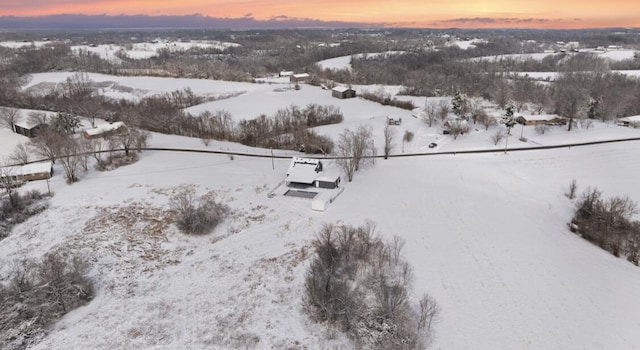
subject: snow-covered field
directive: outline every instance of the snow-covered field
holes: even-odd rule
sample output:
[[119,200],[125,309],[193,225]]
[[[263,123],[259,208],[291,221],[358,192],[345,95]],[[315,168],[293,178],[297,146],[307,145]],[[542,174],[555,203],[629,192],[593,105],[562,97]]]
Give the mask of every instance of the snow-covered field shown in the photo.
[[16,48],[20,48],[28,46],[41,47],[48,44],[53,43],[50,41],[42,40],[40,41],[4,41],[0,42],[0,46],[1,46],[14,49]]
[[[111,98],[137,100],[149,96],[163,94],[174,91],[189,88],[197,95],[214,98],[221,98],[231,95],[241,94],[247,91],[264,88],[259,84],[235,82],[228,82],[200,79],[172,78],[146,77],[130,77],[107,75],[95,73],[87,73],[89,79],[96,83],[100,83],[108,85],[100,89],[99,93]],[[30,75],[29,83],[22,87],[35,93],[43,92],[57,87],[75,74],[75,72],[52,72],[34,74]]]
[[[640,341],[640,268],[610,254],[567,231],[574,204],[562,195],[573,178],[581,189],[596,185],[606,196],[625,195],[640,201],[640,187],[634,186],[640,173],[640,141],[593,146],[531,151],[469,155],[438,155],[378,160],[372,168],[361,170],[326,212],[312,212],[310,200],[267,195],[285,176],[289,160],[269,159],[169,152],[143,152],[138,163],[109,172],[82,172],[80,183],[66,185],[59,164],[50,185],[55,193],[48,210],[15,227],[11,235],[0,243],[0,275],[5,275],[16,259],[37,258],[56,247],[84,256],[92,266],[90,274],[97,287],[96,298],[86,306],[70,312],[35,349],[285,349],[352,349],[342,335],[332,335],[306,318],[300,309],[304,272],[309,263],[311,241],[323,223],[341,222],[358,225],[373,219],[383,237],[401,236],[407,241],[406,254],[414,269],[414,299],[428,291],[443,308],[435,329],[434,349],[636,349]],[[416,133],[413,142],[405,144],[405,153],[427,150],[428,143],[438,141],[437,151],[503,148],[503,143],[495,147],[481,125],[456,140],[410,116],[410,112],[382,106],[361,99],[341,100],[330,98],[330,91],[305,85],[299,91],[283,89],[288,84],[244,84],[182,79],[122,78],[117,84],[150,91],[170,91],[188,86],[197,93],[216,93],[243,90],[246,94],[194,107],[193,111],[226,109],[236,116],[254,116],[293,104],[317,103],[339,105],[345,116],[344,124],[320,127],[318,132],[336,137],[344,128],[370,123],[380,150],[385,116],[402,117],[403,123],[397,127],[395,153],[401,153],[400,140],[405,129]],[[166,220],[169,198],[180,186],[194,186],[200,194],[211,190],[232,209],[232,216],[207,237],[185,236]],[[532,127],[514,127],[508,147],[558,144],[640,136],[640,130],[596,123],[594,127],[567,132],[559,128],[538,136]],[[150,146],[205,148],[197,139],[153,134]],[[63,81],[65,72],[34,76],[31,83]],[[208,149],[241,148],[237,145],[216,141]],[[9,148],[9,139],[0,134],[0,149]],[[33,182],[28,187],[46,190],[46,183]],[[517,141],[521,131],[530,142]]]
[[72,46],[71,50],[76,53],[85,52],[96,54],[102,58],[117,63],[121,61],[115,54],[119,52],[132,59],[146,59],[157,56],[159,51],[165,49],[174,52],[185,51],[193,48],[212,49],[216,49],[223,50],[230,47],[239,46],[239,44],[226,42],[214,41],[195,41],[179,42],[160,40],[154,42],[142,43],[133,43],[130,48],[118,45],[103,44],[99,45],[80,45]]

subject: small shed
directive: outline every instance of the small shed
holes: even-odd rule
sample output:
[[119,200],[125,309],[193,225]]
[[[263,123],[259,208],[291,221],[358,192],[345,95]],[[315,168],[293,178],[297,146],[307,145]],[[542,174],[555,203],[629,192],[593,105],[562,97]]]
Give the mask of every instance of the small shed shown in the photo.
[[343,86],[337,86],[332,89],[332,96],[341,99],[353,98],[357,96],[355,90],[349,87]]
[[290,76],[290,82],[293,83],[299,83],[308,81],[310,79],[310,75],[307,73],[301,73],[297,74],[294,74]]
[[33,123],[27,120],[24,121],[20,121],[15,124],[15,132],[24,136],[31,138],[35,137],[42,133],[49,125],[42,123]]

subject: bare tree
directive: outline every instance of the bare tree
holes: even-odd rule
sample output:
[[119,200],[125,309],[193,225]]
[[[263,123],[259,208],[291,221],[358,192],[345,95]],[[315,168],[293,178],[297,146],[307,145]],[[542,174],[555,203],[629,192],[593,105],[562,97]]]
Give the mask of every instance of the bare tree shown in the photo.
[[0,124],[5,127],[11,129],[15,134],[16,130],[16,124],[20,115],[20,111],[16,108],[0,107]]
[[90,122],[91,126],[95,128],[95,123],[96,119],[102,117],[104,114],[104,110],[102,106],[103,98],[102,96],[91,96],[78,101],[75,105],[74,111],[86,118]]
[[[96,157],[96,152],[95,147],[97,142],[101,144],[101,139],[91,139],[79,138],[77,142],[78,144],[78,148],[80,160],[80,165],[84,171],[88,171],[88,167],[89,159],[92,156]],[[96,158],[100,158],[99,154]],[[98,159],[95,160],[99,161]]]
[[572,199],[576,198],[577,187],[577,183],[576,179],[574,179],[570,182],[567,193],[566,191],[565,194],[565,196],[570,199],[572,200]]
[[63,86],[64,90],[64,96],[68,98],[73,101],[83,99],[91,95],[93,82],[90,78],[88,74],[84,72],[78,72],[67,78]]
[[89,140],[89,143],[91,147],[91,151],[94,158],[98,164],[99,165],[101,164],[102,160],[102,152],[104,151],[105,147],[105,142],[101,139],[97,138],[99,139],[93,139]]
[[354,152],[354,143],[355,135],[350,129],[346,129],[339,135],[336,147],[336,156],[338,157],[337,161],[338,165],[342,168],[345,173],[349,182],[351,182],[354,174],[356,170],[356,161],[353,156]]
[[396,130],[393,128],[392,129],[388,123],[385,125],[384,132],[384,159],[388,159],[388,157],[394,146],[393,143],[393,139],[395,135]]
[[410,130],[405,130],[402,141],[402,151],[404,154],[404,146],[405,142],[410,142],[412,141],[414,136],[413,132],[409,131]]
[[34,112],[30,112],[28,118],[30,124],[35,125],[39,125],[48,124],[49,120],[47,113],[43,112],[35,111]]
[[488,128],[498,123],[494,117],[488,115],[485,111],[481,111],[477,117],[478,121],[485,127],[485,131],[486,130],[490,129]]
[[481,100],[480,100],[476,98],[472,98],[468,100],[467,105],[469,115],[472,120],[473,120],[474,124],[478,122],[482,115],[486,115],[486,112],[485,112],[483,107],[482,106]]
[[9,198],[9,202],[12,207],[16,207],[18,203],[18,198],[16,190],[16,187],[18,187],[18,181],[16,177],[16,167],[7,166],[8,163],[5,159],[0,166],[0,189],[4,190],[7,194]]
[[463,134],[469,130],[468,124],[467,124],[465,120],[459,119],[452,119],[447,122],[448,124],[448,130],[450,134],[454,137],[454,140],[462,134]]
[[14,150],[9,157],[9,160],[14,163],[24,165],[28,163],[29,161],[29,149],[25,143],[19,143],[14,149]]
[[60,152],[63,143],[65,138],[64,134],[53,129],[47,129],[31,141],[31,145],[35,154],[39,156],[43,157],[55,163],[57,157]]
[[77,168],[82,162],[82,152],[78,142],[66,134],[61,141],[60,148],[58,154],[58,159],[64,170],[67,181],[70,185],[78,181],[77,172]]
[[439,108],[437,102],[433,101],[426,100],[424,109],[425,113],[426,120],[428,123],[429,127],[432,127],[434,122],[438,121],[438,112]]
[[440,311],[440,308],[433,297],[425,293],[420,300],[420,304],[419,319],[417,327],[419,332],[429,332],[433,323],[437,317]]
[[491,137],[492,142],[493,140],[494,145],[497,145],[504,137],[505,136],[502,130],[501,129],[497,129],[493,135]]
[[588,101],[588,96],[585,85],[586,85],[583,73],[570,72],[566,72],[561,74],[555,83],[554,100],[556,108],[558,114],[568,118],[568,131],[571,131],[575,120],[583,110],[585,108]]
[[356,130],[355,134],[353,153],[353,157],[355,161],[356,165],[356,172],[363,166],[369,165],[374,163],[375,150],[372,131],[372,127],[369,125],[360,125]]
[[337,162],[344,171],[350,183],[353,178],[353,174],[362,167],[373,163],[373,158],[375,155],[375,150],[371,126],[359,126],[355,133],[347,128],[339,136],[336,148],[336,155],[338,158]]
[[540,114],[548,108],[552,103],[547,87],[535,83],[532,87],[532,91],[530,91],[530,98],[535,107],[536,113]]
[[437,110],[437,114],[438,118],[442,121],[444,121],[447,119],[449,112],[449,105],[445,100],[441,100],[438,104]]
[[125,155],[129,155],[130,150],[135,150],[139,151],[147,145],[147,142],[150,136],[148,132],[138,129],[134,128],[130,128],[126,134],[114,135],[109,140],[112,148],[116,148],[120,147],[125,151]]

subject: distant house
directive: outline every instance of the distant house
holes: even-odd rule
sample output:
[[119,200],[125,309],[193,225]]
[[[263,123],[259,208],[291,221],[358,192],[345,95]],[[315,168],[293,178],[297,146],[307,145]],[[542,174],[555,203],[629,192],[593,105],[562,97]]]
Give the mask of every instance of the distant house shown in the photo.
[[293,83],[297,83],[306,82],[310,79],[310,75],[307,73],[301,73],[297,74],[294,74],[290,76],[290,82]]
[[566,118],[555,115],[529,115],[525,116],[519,116],[514,119],[520,124],[529,126],[532,125],[565,125],[567,122]]
[[53,173],[53,164],[50,160],[46,162],[33,163],[20,166],[7,167],[0,169],[0,178],[3,178],[7,176],[18,182],[22,182],[39,180],[50,179]]
[[128,133],[128,129],[123,122],[115,122],[113,123],[100,125],[95,128],[83,131],[83,137],[86,139],[105,138],[114,135],[120,135]]
[[332,89],[332,96],[341,99],[353,98],[356,97],[356,91],[353,89],[348,87],[342,86],[337,86]]
[[402,118],[399,118],[395,119],[391,117],[387,117],[387,124],[390,125],[401,125],[402,121]]
[[300,188],[311,187],[333,189],[339,186],[341,176],[323,171],[323,163],[318,159],[314,159],[294,157],[290,164],[285,181],[287,186]]
[[294,72],[293,71],[282,71],[279,73],[279,77],[292,77],[290,76],[294,75]]
[[620,118],[619,117],[617,125],[625,126],[640,127],[640,115],[635,115],[637,116],[631,116]]

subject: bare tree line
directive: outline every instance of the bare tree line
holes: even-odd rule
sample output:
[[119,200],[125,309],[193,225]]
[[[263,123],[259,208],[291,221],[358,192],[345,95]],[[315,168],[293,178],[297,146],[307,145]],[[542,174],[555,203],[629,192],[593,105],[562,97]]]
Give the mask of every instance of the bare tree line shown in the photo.
[[[587,188],[575,201],[576,210],[569,226],[572,231],[579,234],[584,238],[593,242],[618,257],[623,257],[636,265],[640,264],[640,221],[633,220],[633,216],[638,213],[637,203],[626,196],[619,196],[603,199],[601,191],[596,188]],[[577,196],[577,185],[574,179],[570,184],[568,190],[565,194],[568,198],[573,199]]]

